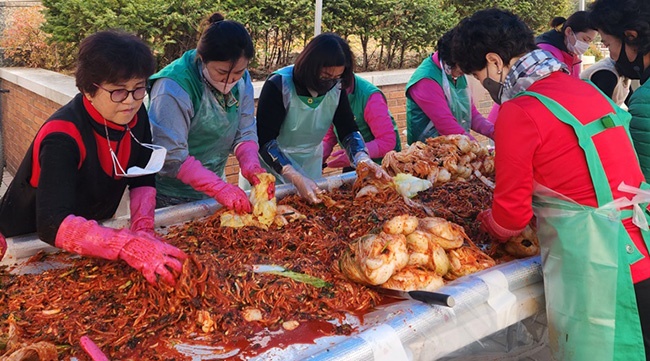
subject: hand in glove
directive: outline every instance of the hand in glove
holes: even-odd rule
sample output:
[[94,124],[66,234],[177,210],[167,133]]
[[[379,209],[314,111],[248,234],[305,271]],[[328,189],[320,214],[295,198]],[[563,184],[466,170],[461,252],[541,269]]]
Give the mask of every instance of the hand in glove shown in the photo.
[[160,276],[165,282],[173,286],[176,282],[168,267],[177,272],[182,272],[182,261],[188,257],[183,251],[156,238],[141,234],[137,234],[129,229],[114,229],[101,226],[95,221],[72,215],[68,215],[62,222],[57,233],[55,241],[55,246],[80,255],[97,257],[109,260],[123,259],[132,267],[140,271],[150,284],[156,284],[156,275]]
[[502,242],[506,242],[512,237],[519,235],[523,230],[509,230],[497,224],[492,215],[491,209],[486,210],[478,214],[477,219],[480,223],[480,229],[488,233]]
[[145,235],[140,238],[136,238],[125,244],[120,253],[119,258],[127,262],[132,267],[138,270],[142,273],[149,283],[156,284],[156,275],[158,275],[167,283],[171,285],[175,285],[175,280],[173,276],[166,267],[169,267],[178,272],[182,272],[182,264],[179,259],[184,260],[187,256],[179,249],[156,238],[151,237],[147,240]]
[[213,172],[205,168],[201,163],[190,155],[181,166],[177,178],[183,182],[190,185],[196,190],[204,193],[213,198],[226,208],[234,210],[238,213],[251,213],[252,207],[245,192],[238,187],[223,181],[222,179]]
[[132,188],[129,193],[130,203],[130,216],[131,224],[130,228],[133,232],[147,234],[151,236],[156,236],[154,229],[154,216],[156,201],[156,188],[149,186],[144,186],[142,187]]
[[373,172],[376,179],[381,180],[388,182],[392,181],[392,177],[380,166],[376,163],[369,157],[367,153],[363,152],[360,152],[355,155],[354,160],[357,167],[362,163],[363,163],[369,168],[371,172]]
[[322,193],[322,190],[318,187],[314,181],[307,177],[299,173],[293,166],[289,165],[285,165],[282,169],[282,175],[285,179],[290,181],[296,188],[300,196],[305,199],[309,202],[314,204],[322,202],[322,200],[318,198],[318,194]]
[[340,168],[349,167],[350,165],[349,159],[345,150],[340,149],[332,153],[330,157],[331,160],[326,163],[327,167],[334,168]]
[[[235,152],[236,157],[238,160],[242,175],[250,184],[254,186],[261,183],[256,174],[265,173],[266,171],[260,164],[258,155],[259,147],[257,143],[253,141],[246,141],[241,143],[236,147]],[[270,184],[267,190],[269,200],[274,197],[275,189],[275,184]]]

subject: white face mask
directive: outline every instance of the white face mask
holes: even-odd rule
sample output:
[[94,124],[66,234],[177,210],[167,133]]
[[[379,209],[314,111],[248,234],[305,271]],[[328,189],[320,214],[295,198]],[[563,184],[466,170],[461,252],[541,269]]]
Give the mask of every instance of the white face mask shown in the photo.
[[164,165],[167,151],[164,147],[154,144],[142,143],[136,138],[127,126],[127,129],[132,138],[140,145],[145,148],[151,149],[152,151],[150,158],[145,168],[135,166],[129,167],[125,173],[115,153],[110,144],[110,141],[108,137],[108,131],[105,123],[106,137],[113,164],[114,171],[116,175],[128,178],[154,174],[160,171]]
[[211,78],[209,73],[207,69],[204,65],[203,70],[203,74],[206,80],[216,89],[223,94],[228,94],[235,85],[238,82],[233,82],[228,84],[224,82],[216,82]]
[[575,39],[575,44],[573,44],[569,43],[568,50],[570,50],[573,54],[577,55],[581,55],[585,53],[589,48],[589,43],[583,41],[578,39],[575,33],[573,33],[574,41]]

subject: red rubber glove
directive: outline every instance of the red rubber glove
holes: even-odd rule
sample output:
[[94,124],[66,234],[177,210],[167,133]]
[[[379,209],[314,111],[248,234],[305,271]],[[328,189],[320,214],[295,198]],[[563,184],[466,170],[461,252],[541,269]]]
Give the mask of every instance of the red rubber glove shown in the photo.
[[151,236],[156,236],[154,229],[154,216],[156,201],[156,188],[148,186],[144,186],[142,187],[134,188],[130,189],[129,195],[130,201],[130,214],[131,224],[130,229],[135,232],[138,233],[142,232]]
[[[265,169],[261,167],[259,160],[259,147],[257,143],[253,141],[246,141],[237,145],[235,151],[235,155],[238,160],[242,175],[250,184],[254,186],[261,183],[256,174],[266,173]],[[271,200],[275,194],[275,184],[271,184],[267,189],[268,199]]]
[[350,165],[349,159],[345,150],[340,149],[332,153],[330,157],[332,160],[327,162],[327,167],[334,168],[338,168],[349,167]]
[[0,261],[2,260],[7,249],[7,245],[5,237],[0,233]]
[[111,260],[123,259],[132,267],[140,271],[150,284],[156,284],[156,275],[160,276],[165,282],[173,286],[176,282],[168,267],[178,272],[182,271],[182,261],[188,257],[183,251],[156,238],[136,233],[127,229],[114,229],[101,226],[95,221],[72,215],[69,215],[63,220],[56,235],[55,246],[70,252],[86,256],[91,256]]
[[196,190],[204,193],[213,198],[226,208],[234,210],[238,213],[252,213],[252,207],[245,192],[236,186],[225,182],[213,172],[205,168],[201,163],[190,155],[181,166],[177,178],[183,182],[191,186]]
[[480,225],[481,230],[485,231],[502,242],[506,242],[508,240],[512,237],[519,235],[523,230],[511,230],[504,228],[497,224],[492,215],[491,208],[478,214],[477,219],[481,224]]

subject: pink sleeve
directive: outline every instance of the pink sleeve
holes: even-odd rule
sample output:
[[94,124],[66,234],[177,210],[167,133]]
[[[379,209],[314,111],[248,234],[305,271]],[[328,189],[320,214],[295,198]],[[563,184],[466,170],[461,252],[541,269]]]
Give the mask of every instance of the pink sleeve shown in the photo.
[[364,117],[375,139],[366,143],[369,153],[370,158],[381,158],[388,152],[394,149],[397,141],[395,132],[386,101],[381,93],[377,92],[371,95],[368,100],[364,110]]
[[429,79],[422,79],[410,87],[408,91],[410,96],[418,105],[432,122],[439,134],[443,135],[458,134],[469,134],[464,129],[457,121],[450,109],[441,86],[433,80]]
[[577,79],[581,79],[579,75],[581,66],[581,60],[576,56],[572,54],[563,51],[556,47],[545,43],[541,43],[543,44],[538,44],[538,47],[543,50],[550,52],[556,59],[565,64],[568,68],[571,76]]
[[493,106],[491,109],[490,113],[489,113],[487,118],[488,120],[489,121],[494,124],[495,123],[499,113],[500,105],[496,103],[495,102]]
[[471,106],[472,114],[472,122],[471,129],[487,137],[492,139],[494,130],[494,124],[487,119],[478,111],[473,102],[472,102]]
[[325,161],[330,155],[334,147],[338,142],[336,135],[335,136],[333,125],[332,125],[327,132],[322,142],[323,146],[323,160]]
[[537,45],[540,49],[550,52],[557,60],[564,63],[564,57],[561,50],[554,46],[546,43],[541,43]]

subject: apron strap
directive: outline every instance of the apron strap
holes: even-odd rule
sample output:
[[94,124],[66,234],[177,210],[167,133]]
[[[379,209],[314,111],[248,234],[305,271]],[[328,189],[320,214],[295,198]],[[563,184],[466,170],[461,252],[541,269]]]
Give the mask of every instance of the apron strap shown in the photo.
[[599,207],[613,201],[613,195],[611,189],[607,186],[609,182],[596,182],[597,179],[607,180],[605,171],[599,156],[592,137],[610,128],[621,126],[625,127],[625,122],[618,115],[618,113],[609,113],[599,119],[590,122],[584,125],[574,116],[561,105],[552,99],[541,94],[529,91],[525,91],[516,96],[530,96],[537,99],[562,122],[572,127],[578,139],[579,144],[585,155],[592,181],[596,194]]

